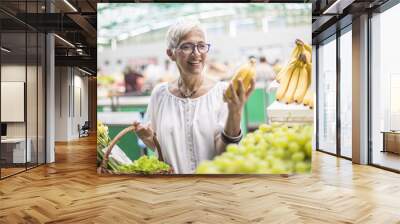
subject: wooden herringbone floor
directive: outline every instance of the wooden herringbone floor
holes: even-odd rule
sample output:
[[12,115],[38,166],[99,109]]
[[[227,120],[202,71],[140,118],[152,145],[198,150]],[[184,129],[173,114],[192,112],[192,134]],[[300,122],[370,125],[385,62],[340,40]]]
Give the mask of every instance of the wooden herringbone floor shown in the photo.
[[352,165],[350,161],[340,159],[321,153],[314,154],[312,175],[298,175],[287,177],[265,175],[261,176],[200,177],[138,177],[116,176],[98,177],[95,170],[95,138],[91,137],[67,144],[58,144],[56,148],[57,163],[40,167],[7,179],[0,181],[0,223],[164,223],[210,223],[214,224],[237,223],[364,223],[378,224],[400,223],[400,175],[368,166]]

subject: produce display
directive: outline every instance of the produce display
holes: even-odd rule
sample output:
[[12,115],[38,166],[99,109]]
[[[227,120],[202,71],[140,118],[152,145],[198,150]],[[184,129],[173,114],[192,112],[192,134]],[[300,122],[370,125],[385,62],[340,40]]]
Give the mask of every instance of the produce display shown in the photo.
[[[151,174],[170,173],[171,169],[169,165],[165,163],[160,161],[154,156],[149,157],[145,155],[142,156],[138,159],[132,162],[129,158],[124,158],[125,154],[120,150],[113,149],[109,157],[107,164],[107,168],[112,171],[116,173],[130,173]],[[110,144],[111,140],[108,133],[108,127],[102,123],[103,122],[98,121],[97,126],[97,146],[98,166],[104,157],[105,150]]]
[[138,173],[151,174],[166,173],[170,170],[170,166],[167,164],[158,160],[155,156],[151,156],[149,157],[145,155],[144,155],[130,164],[124,165],[118,167],[118,170],[125,173]]
[[[97,124],[97,154],[98,166],[104,157],[104,149],[110,144],[111,140],[109,136],[108,129],[109,128],[100,121],[98,121]],[[107,164],[107,168],[113,171],[117,171],[118,169],[119,164],[114,158],[110,156],[110,157]]]
[[239,144],[231,144],[227,146],[226,151],[212,160],[203,162],[197,167],[196,174],[249,174],[280,174],[303,173],[307,173],[311,171],[312,137],[312,125],[297,125],[290,127],[281,123],[274,123],[270,125],[263,124],[254,132],[246,135]]
[[312,48],[310,45],[304,43],[300,40],[296,40],[296,46],[293,50],[291,54],[291,59],[288,64],[280,71],[276,77],[277,82],[281,84],[280,85],[276,93],[276,97],[277,101],[286,103],[288,104],[293,103],[302,104],[311,108],[315,107],[314,106],[314,94],[311,87],[311,76],[312,66],[311,62],[312,54],[311,56]]
[[108,132],[108,127],[105,125],[100,121],[98,121],[97,124],[97,148],[106,148],[109,144],[111,140],[110,139]]
[[[238,91],[239,85],[239,80],[242,80],[243,82],[245,93],[250,87],[251,81],[254,77],[255,79],[256,71],[255,67],[256,63],[257,62],[253,59],[249,61],[251,62],[246,63],[240,67],[232,79],[233,87],[236,92]],[[232,97],[231,92],[229,89],[225,93],[225,97],[229,99],[230,98]]]

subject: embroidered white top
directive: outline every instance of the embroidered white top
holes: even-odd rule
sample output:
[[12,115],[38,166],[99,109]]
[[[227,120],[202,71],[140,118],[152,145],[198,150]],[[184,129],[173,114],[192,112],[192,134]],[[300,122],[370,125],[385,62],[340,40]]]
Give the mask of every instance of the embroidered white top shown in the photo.
[[223,100],[223,92],[227,87],[227,83],[219,82],[205,94],[199,97],[191,99],[189,98],[181,98],[174,95],[168,90],[168,83],[163,83],[158,85],[153,89],[145,118],[145,122],[150,122],[160,144],[164,160],[173,167],[175,173],[180,174],[193,174],[199,163],[205,160],[211,160],[217,155],[221,153],[216,149],[215,138],[224,128],[228,114],[227,104]]

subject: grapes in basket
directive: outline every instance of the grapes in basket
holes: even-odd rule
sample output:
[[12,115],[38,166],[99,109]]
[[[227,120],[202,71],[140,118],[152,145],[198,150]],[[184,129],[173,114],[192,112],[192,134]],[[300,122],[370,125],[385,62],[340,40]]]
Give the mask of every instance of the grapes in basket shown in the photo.
[[239,144],[231,144],[226,147],[226,151],[222,154],[216,157],[211,161],[206,161],[200,164],[196,169],[196,173],[201,174],[240,174],[244,173],[263,174],[279,174],[306,173],[311,171],[311,160],[312,148],[311,144],[312,136],[312,127],[309,125],[294,125],[290,127],[284,124],[274,123],[272,125],[262,124],[255,132],[247,134]]
[[132,163],[120,166],[119,166],[118,170],[121,172],[126,173],[135,173],[152,174],[165,173],[169,172],[170,168],[171,167],[167,164],[158,160],[155,156],[148,156],[144,155],[139,158]]

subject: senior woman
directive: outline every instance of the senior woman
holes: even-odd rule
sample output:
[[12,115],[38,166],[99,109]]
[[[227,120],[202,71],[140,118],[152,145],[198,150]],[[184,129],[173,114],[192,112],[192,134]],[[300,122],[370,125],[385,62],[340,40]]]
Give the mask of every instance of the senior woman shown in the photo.
[[[206,39],[206,33],[198,22],[180,22],[170,27],[167,33],[167,48],[166,53],[171,60],[175,62],[179,72],[179,78],[169,83],[161,83],[153,89],[147,111],[144,123],[134,122],[138,137],[149,147],[155,149],[154,139],[155,135],[160,144],[164,160],[173,167],[175,173],[186,174],[194,173],[199,163],[205,160],[210,160],[224,151],[227,144],[239,142],[242,136],[240,125],[243,106],[254,87],[254,79],[250,88],[246,93],[242,82],[240,82],[238,92],[234,91],[233,85],[215,81],[207,77],[205,73],[205,66],[210,46]],[[231,91],[232,97],[228,99],[224,97],[226,91]]]

